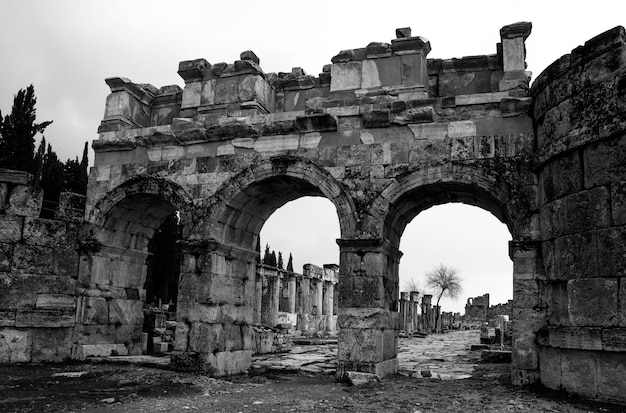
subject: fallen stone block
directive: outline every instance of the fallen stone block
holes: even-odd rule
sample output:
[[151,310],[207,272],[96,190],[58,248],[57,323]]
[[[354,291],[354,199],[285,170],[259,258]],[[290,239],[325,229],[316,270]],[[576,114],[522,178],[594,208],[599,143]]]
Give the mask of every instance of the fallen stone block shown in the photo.
[[349,383],[353,385],[358,387],[367,386],[377,386],[381,384],[381,380],[379,376],[375,374],[359,372],[349,371],[348,370],[347,375]]
[[72,359],[79,360],[84,360],[90,357],[105,357],[117,355],[128,355],[128,350],[124,344],[96,344],[92,345],[75,345],[72,350]]
[[512,352],[503,350],[484,350],[481,355],[481,360],[486,363],[510,363],[512,358]]

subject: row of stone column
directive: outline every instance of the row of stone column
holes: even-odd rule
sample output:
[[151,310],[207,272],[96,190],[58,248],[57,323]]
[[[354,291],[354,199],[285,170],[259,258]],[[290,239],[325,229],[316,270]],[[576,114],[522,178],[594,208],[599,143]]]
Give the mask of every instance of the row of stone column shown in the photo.
[[416,290],[411,292],[401,292],[400,297],[399,306],[400,330],[402,330],[407,334],[418,332],[426,333],[452,327],[460,320],[460,314],[442,313],[439,305],[432,306],[432,295],[424,294],[420,303],[418,299],[419,294]]
[[257,265],[257,272],[255,297],[256,301],[255,322],[274,327],[278,325],[281,313],[287,313],[297,316],[291,318],[297,321],[293,327],[300,330],[315,331],[319,329],[320,319],[324,318],[322,325],[326,331],[335,331],[335,298],[334,287],[338,278],[327,280],[323,278],[311,278],[305,275],[293,273],[262,265]]

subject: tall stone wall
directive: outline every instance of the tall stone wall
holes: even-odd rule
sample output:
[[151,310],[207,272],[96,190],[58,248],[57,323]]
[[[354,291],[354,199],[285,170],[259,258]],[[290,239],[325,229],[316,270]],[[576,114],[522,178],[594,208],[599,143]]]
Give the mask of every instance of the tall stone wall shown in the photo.
[[626,49],[624,28],[617,27],[590,40],[555,62],[540,75],[532,86],[538,148],[541,224],[541,251],[545,270],[536,280],[541,299],[536,306],[547,308],[547,325],[538,334],[541,381],[546,387],[559,388],[587,396],[623,400],[626,380],[626,168]]
[[75,287],[78,270],[78,232],[81,224],[70,205],[62,200],[63,219],[39,219],[43,196],[43,190],[32,186],[30,175],[24,172],[0,170],[0,363],[58,361],[69,359],[72,355],[76,309]]

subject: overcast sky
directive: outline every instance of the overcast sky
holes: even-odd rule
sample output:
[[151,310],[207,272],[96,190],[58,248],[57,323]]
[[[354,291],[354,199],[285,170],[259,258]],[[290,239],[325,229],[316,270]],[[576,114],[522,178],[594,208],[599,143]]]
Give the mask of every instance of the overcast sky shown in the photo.
[[[122,76],[138,83],[150,83],[158,87],[172,84],[185,85],[176,72],[179,61],[203,57],[212,63],[233,62],[243,50],[254,50],[265,72],[290,71],[292,67],[303,67],[307,73],[317,75],[339,50],[362,47],[373,41],[388,42],[395,37],[395,28],[410,26],[413,34],[429,38],[432,48],[429,57],[446,58],[495,53],[501,26],[520,21],[532,21],[533,31],[526,43],[528,69],[536,75],[557,58],[601,32],[626,23],[624,2],[618,1],[472,1],[325,1],[220,1],[34,0],[6,1],[0,3],[0,111],[9,113],[14,93],[33,83],[37,97],[38,121],[54,120],[45,137],[62,160],[81,155],[83,142],[95,140],[109,90],[104,81],[105,77]],[[423,278],[423,273],[440,262],[457,267],[465,280],[465,293],[461,301],[446,303],[447,310],[462,311],[466,297],[491,292],[493,303],[512,297],[512,268],[507,256],[508,231],[488,213],[471,207],[440,206],[419,215],[407,228],[401,246],[405,254],[401,264],[401,276]],[[271,217],[263,231],[263,246],[268,240],[274,249],[293,252],[296,270],[307,261],[319,264],[338,261],[338,249],[334,240],[339,237],[336,213],[329,202],[322,199],[315,202],[300,200],[283,208]],[[303,215],[312,228],[297,229]]]

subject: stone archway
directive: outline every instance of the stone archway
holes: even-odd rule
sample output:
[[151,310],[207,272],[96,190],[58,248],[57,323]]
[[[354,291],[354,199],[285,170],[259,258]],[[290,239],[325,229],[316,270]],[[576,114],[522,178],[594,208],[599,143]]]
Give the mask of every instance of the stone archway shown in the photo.
[[[534,188],[535,178],[532,173],[502,174],[502,169],[487,165],[467,165],[462,165],[422,168],[408,175],[398,182],[388,187],[374,204],[389,206],[385,212],[382,236],[397,248],[406,225],[422,211],[432,206],[450,202],[459,202],[479,207],[491,213],[508,227],[513,239],[508,247],[513,266],[513,353],[512,378],[517,384],[533,383],[538,377],[538,351],[535,341],[536,334],[545,323],[545,309],[540,304],[540,294],[543,272],[543,266],[538,227],[539,219]],[[392,277],[397,280],[397,273]]]
[[78,296],[76,338],[73,357],[82,358],[92,355],[127,354],[141,354],[140,340],[143,323],[143,311],[148,251],[148,243],[165,218],[175,211],[179,211],[183,227],[193,221],[192,201],[183,189],[170,181],[146,176],[138,176],[123,183],[105,195],[88,211],[84,234],[81,241],[81,251],[77,291]]
[[178,302],[176,350],[171,359],[177,366],[217,375],[228,375],[245,371],[251,363],[251,337],[250,324],[260,321],[260,284],[256,281],[257,249],[261,227],[272,213],[289,201],[305,196],[324,196],[336,206],[341,232],[351,234],[355,228],[354,205],[343,189],[329,173],[307,159],[289,156],[284,156],[262,161],[247,168],[224,183],[218,191],[199,208],[205,212],[205,221],[183,246],[184,264],[182,269]]

